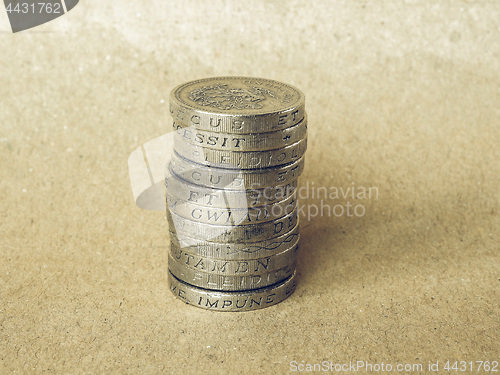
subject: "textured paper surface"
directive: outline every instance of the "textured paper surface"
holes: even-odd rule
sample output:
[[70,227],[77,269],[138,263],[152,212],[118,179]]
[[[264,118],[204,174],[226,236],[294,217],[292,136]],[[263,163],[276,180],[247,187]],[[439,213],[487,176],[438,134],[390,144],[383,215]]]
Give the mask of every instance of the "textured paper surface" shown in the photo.
[[[374,4],[362,1],[275,1],[103,2],[87,0],[66,15],[34,29],[12,35],[5,12],[0,9],[0,191],[1,195],[0,254],[0,373],[288,373],[291,361],[302,363],[365,361],[373,363],[439,363],[441,372],[445,361],[499,361],[500,286],[499,243],[500,129],[500,8],[491,1],[385,1]],[[307,96],[309,147],[301,186],[350,187],[377,187],[378,198],[356,200],[367,209],[363,217],[318,217],[302,221],[299,286],[293,296],[276,306],[250,313],[215,313],[187,306],[170,294],[167,283],[168,227],[163,213],[136,208],[128,176],[128,157],[133,150],[170,130],[168,96],[171,89],[184,81],[216,75],[246,75],[281,80],[299,87]],[[344,204],[355,201],[348,196],[323,203]],[[320,204],[320,198],[301,199],[307,205]]]

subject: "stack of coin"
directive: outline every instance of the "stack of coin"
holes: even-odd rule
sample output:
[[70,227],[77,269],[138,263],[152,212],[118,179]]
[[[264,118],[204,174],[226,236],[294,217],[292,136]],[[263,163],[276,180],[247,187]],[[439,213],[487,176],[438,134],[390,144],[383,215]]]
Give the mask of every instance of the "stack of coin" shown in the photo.
[[292,86],[272,80],[241,77],[218,77],[189,82],[175,88],[170,95],[170,108],[175,133],[173,154],[166,173],[167,218],[169,222],[171,243],[169,257],[169,281],[172,292],[185,302],[203,308],[220,311],[241,311],[258,309],[278,303],[286,298],[294,291],[296,283],[295,269],[299,246],[299,228],[296,195],[297,179],[303,170],[307,139],[307,121],[304,104],[304,95]]

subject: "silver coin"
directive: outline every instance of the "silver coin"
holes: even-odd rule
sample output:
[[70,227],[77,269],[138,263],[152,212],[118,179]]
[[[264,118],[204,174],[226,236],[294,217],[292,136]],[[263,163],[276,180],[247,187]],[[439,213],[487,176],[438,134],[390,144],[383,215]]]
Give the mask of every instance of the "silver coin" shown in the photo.
[[293,229],[298,222],[297,208],[289,214],[281,218],[269,222],[254,224],[229,226],[225,225],[217,225],[201,223],[186,219],[167,210],[166,216],[171,230],[176,232],[178,238],[183,239],[183,235],[196,238],[201,241],[241,243],[257,242],[277,237]]
[[256,207],[238,208],[231,207],[227,208],[222,208],[202,206],[195,203],[178,199],[169,194],[167,189],[166,200],[167,210],[189,220],[201,223],[232,226],[262,223],[272,221],[280,218],[292,212],[297,207],[297,201],[293,195],[288,196],[286,199],[276,202],[270,205]]
[[212,167],[231,169],[245,170],[275,167],[291,163],[303,156],[307,148],[307,139],[306,137],[290,145],[277,149],[262,151],[231,151],[210,149],[188,143],[177,137],[174,138],[174,150],[182,157],[200,164]]
[[169,260],[168,264],[169,270],[175,277],[184,282],[200,288],[225,291],[247,290],[256,289],[272,285],[281,282],[291,275],[295,269],[295,263],[285,265],[284,267],[273,270],[263,272],[259,274],[245,276],[225,275],[199,271],[190,269],[175,261],[169,256]]
[[194,126],[186,127],[173,123],[173,128],[176,133],[175,136],[180,138],[184,142],[209,149],[232,151],[259,151],[276,149],[281,148],[299,141],[307,135],[307,119],[305,118],[297,124],[287,128],[273,132],[245,134],[218,133],[196,129]]
[[223,208],[227,207],[240,208],[265,206],[287,198],[295,194],[297,187],[297,179],[293,180],[286,184],[275,186],[270,186],[262,189],[234,190],[205,187],[193,184],[186,181],[174,174],[165,177],[165,185],[167,192],[176,198],[197,204],[202,206]]
[[305,117],[305,96],[297,88],[281,82],[265,79],[246,77],[215,77],[185,83],[173,89],[170,96],[170,112],[175,122],[180,125],[193,126],[199,129],[215,132],[234,133],[241,134],[273,132],[295,125]]
[[236,292],[216,291],[199,288],[188,284],[178,279],[169,272],[168,279],[171,292],[179,299],[186,303],[197,307],[215,311],[230,311],[230,312],[255,310],[274,305],[284,300],[294,292],[297,284],[297,273],[295,272],[286,279],[279,283],[266,287],[249,291]]
[[256,259],[223,259],[204,257],[187,252],[171,243],[169,261],[173,261],[178,263],[184,267],[197,271],[206,272],[214,274],[242,276],[261,274],[272,270],[279,269],[287,265],[296,262],[299,250],[298,243],[278,254]]
[[282,252],[299,242],[300,237],[298,223],[294,228],[277,237],[262,241],[247,243],[220,243],[216,242],[202,241],[198,238],[190,237],[184,234],[180,237],[174,232],[170,232],[171,243],[189,253],[207,257],[222,259],[252,259],[271,256]]
[[171,161],[168,166],[167,176],[173,174],[193,184],[201,186],[231,190],[252,190],[285,184],[298,178],[304,169],[305,160],[305,156],[289,164],[277,167],[243,171],[239,170],[233,170],[204,166],[181,157],[174,151]]

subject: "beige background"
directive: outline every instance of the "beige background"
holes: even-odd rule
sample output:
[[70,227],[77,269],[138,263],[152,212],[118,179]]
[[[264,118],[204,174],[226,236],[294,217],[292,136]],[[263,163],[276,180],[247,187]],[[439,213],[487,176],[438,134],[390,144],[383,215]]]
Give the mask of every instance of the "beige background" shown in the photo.
[[[361,360],[373,363],[424,363],[451,360],[500,360],[499,328],[500,324],[499,200],[500,172],[500,6],[494,1],[307,1],[109,1],[85,0],[64,17],[28,31],[12,35],[5,12],[0,9],[0,197],[0,373],[287,373],[292,361],[312,363],[326,360],[338,363]],[[133,203],[126,161],[131,150],[169,130],[168,95],[172,87],[185,81],[215,75],[246,75],[276,79],[296,85],[306,93],[309,122],[309,150],[301,185],[378,187],[378,199],[359,201],[367,208],[364,217],[323,217],[301,223],[300,283],[294,295],[279,305],[251,313],[215,313],[188,306],[173,298],[166,283],[168,234],[163,212],[140,211]],[[348,198],[328,202],[343,205]],[[320,203],[310,197],[301,203]]]

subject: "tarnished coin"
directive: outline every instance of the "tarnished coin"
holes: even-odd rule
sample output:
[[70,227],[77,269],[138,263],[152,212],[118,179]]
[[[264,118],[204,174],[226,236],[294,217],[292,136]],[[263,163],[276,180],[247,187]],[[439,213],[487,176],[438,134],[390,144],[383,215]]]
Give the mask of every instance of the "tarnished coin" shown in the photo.
[[307,148],[307,139],[306,137],[290,145],[277,149],[261,151],[232,151],[208,149],[201,146],[193,145],[182,140],[177,137],[174,140],[174,148],[177,153],[184,158],[206,166],[221,168],[245,170],[269,168],[284,165],[292,162],[303,156]]
[[233,226],[236,225],[244,225],[268,222],[274,220],[278,219],[290,213],[296,208],[297,204],[295,197],[291,195],[282,200],[269,205],[256,207],[236,208],[230,206],[227,208],[222,208],[202,206],[192,202],[181,200],[172,196],[167,190],[166,198],[167,210],[180,216],[196,222],[202,223]]
[[173,89],[170,96],[170,112],[175,122],[181,126],[193,126],[201,130],[216,132],[243,134],[271,132],[283,129],[295,125],[305,117],[305,98],[302,92],[293,86],[277,81],[267,79],[244,77],[215,77],[185,83]]
[[177,247],[172,242],[170,250],[170,261],[176,262],[183,266],[196,271],[208,272],[214,274],[244,276],[259,274],[284,267],[285,266],[296,262],[299,249],[298,243],[278,254],[261,258],[253,259],[243,259],[239,260],[229,259],[223,259],[204,257],[194,254],[189,253],[184,250]]
[[166,216],[171,230],[176,232],[178,238],[183,239],[183,235],[196,238],[202,241],[223,242],[240,243],[257,242],[277,237],[293,229],[298,222],[297,208],[289,214],[279,219],[268,222],[254,224],[229,226],[201,223],[184,218],[167,210]]
[[295,272],[286,279],[279,283],[263,288],[247,291],[216,291],[199,288],[188,284],[178,279],[169,272],[168,280],[171,292],[178,298],[186,303],[197,307],[215,311],[228,311],[232,312],[241,311],[249,311],[264,308],[279,303],[291,295],[295,290],[297,283],[297,273]]
[[203,148],[231,151],[259,151],[276,149],[281,148],[294,143],[305,137],[307,133],[307,119],[306,117],[297,124],[287,128],[273,132],[244,134],[221,133],[208,131],[199,130],[193,126],[189,127],[184,127],[173,122],[173,128],[176,132],[175,136],[190,144],[205,147]]
[[298,242],[300,237],[299,232],[299,225],[297,224],[294,228],[277,237],[257,242],[243,243],[225,243],[202,241],[198,238],[190,237],[184,234],[179,237],[175,232],[170,231],[171,243],[187,252],[201,256],[222,259],[234,259],[238,260],[247,259],[252,259],[270,256],[280,253],[291,247]]
[[278,283],[284,280],[294,272],[296,263],[289,264],[274,270],[265,271],[260,274],[249,275],[247,276],[225,275],[199,271],[186,267],[175,261],[169,256],[169,262],[168,266],[171,273],[180,280],[191,285],[206,289],[229,291],[257,289]]
[[271,186],[260,189],[238,190],[234,190],[206,187],[193,184],[186,181],[174,174],[165,177],[165,185],[167,193],[176,198],[197,204],[203,206],[224,208],[229,207],[236,208],[257,207],[269,205],[295,194],[297,187],[297,180],[293,180],[288,183],[275,186]]
[[196,185],[231,190],[239,190],[262,189],[266,187],[282,185],[297,179],[303,171],[305,162],[305,155],[291,163],[277,167],[242,171],[211,167],[204,166],[179,156],[174,150],[171,161],[168,166],[169,170],[167,174],[174,174],[184,180]]

